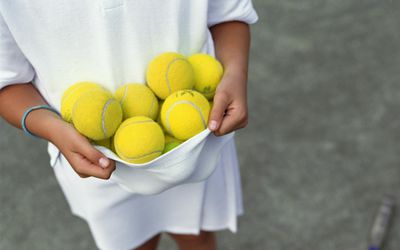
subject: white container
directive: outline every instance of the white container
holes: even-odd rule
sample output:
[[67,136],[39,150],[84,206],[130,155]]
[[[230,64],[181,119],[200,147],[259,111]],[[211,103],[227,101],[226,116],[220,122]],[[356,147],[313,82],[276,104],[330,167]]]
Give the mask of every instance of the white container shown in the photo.
[[234,136],[234,132],[220,137],[215,136],[208,128],[202,132],[191,138],[172,150],[147,163],[141,164],[133,164],[120,159],[117,155],[107,148],[100,146],[95,146],[109,158],[115,160],[116,164],[116,169],[110,178],[126,190],[132,193],[144,195],[156,194],[180,184],[187,183],[199,182],[204,180],[210,176],[217,166],[221,151],[224,145]]

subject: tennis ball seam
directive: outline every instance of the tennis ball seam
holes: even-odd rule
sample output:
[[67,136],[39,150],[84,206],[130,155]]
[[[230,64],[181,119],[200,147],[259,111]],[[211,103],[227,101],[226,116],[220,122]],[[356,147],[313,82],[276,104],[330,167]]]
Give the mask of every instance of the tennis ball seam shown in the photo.
[[168,95],[172,94],[172,92],[170,82],[168,76],[170,68],[171,66],[172,68],[172,64],[179,60],[181,60],[185,62],[187,61],[183,58],[176,58],[174,59],[168,63],[167,70],[166,69],[166,74],[165,76],[168,89]]
[[[152,154],[158,153],[162,153],[162,150],[156,150],[158,151],[154,151],[141,156],[131,157],[123,156],[123,158],[131,160],[137,160],[144,157],[148,156]],[[130,125],[135,124],[154,122],[154,121],[149,118],[151,120],[137,121],[132,121],[126,124],[125,124],[119,128],[119,130],[124,128]],[[118,144],[113,145],[115,146],[117,152],[120,152],[120,150],[118,146]],[[116,135],[116,139],[118,139],[118,135]]]
[[120,102],[121,104],[122,106],[126,98],[128,91],[129,85],[126,85],[124,91],[123,97],[122,97]]
[[206,122],[201,110],[196,104],[190,101],[185,100],[181,100],[174,103],[170,106],[166,113],[166,117],[165,118],[168,132],[173,135],[174,135],[171,128],[169,120],[169,116],[172,111],[174,107],[180,104],[188,104],[190,105],[197,110],[200,116],[204,127],[206,128]]
[[123,158],[131,160],[136,160],[147,157],[153,154],[159,153],[163,153],[162,152],[161,150],[157,150],[140,156],[132,157],[123,156]]
[[77,92],[78,91],[79,91],[81,86],[76,86],[75,88],[66,95],[64,97],[62,101],[68,100],[68,99],[72,94]]
[[154,122],[153,120],[149,118],[151,120],[137,121],[130,121],[130,122],[125,124],[118,129],[122,129],[129,125],[135,124],[146,123],[150,122]]
[[[61,109],[64,109],[66,100],[68,100],[68,99],[72,94],[77,92],[79,89],[80,91],[79,87],[77,87],[64,96],[63,97],[61,103]],[[71,113],[70,115],[72,118],[72,111],[69,113]],[[64,111],[61,112],[64,113]]]
[[105,123],[105,114],[109,105],[110,105],[113,100],[114,99],[108,99],[102,110],[101,120],[102,124],[102,131],[104,135],[104,137],[107,137],[107,129]]
[[[62,98],[62,102],[66,99],[70,98],[68,97],[70,96],[78,91],[80,91],[82,86],[76,86],[76,88],[75,88]],[[81,84],[90,83],[92,82],[80,82],[77,84]],[[103,87],[99,85],[100,88],[103,89]]]

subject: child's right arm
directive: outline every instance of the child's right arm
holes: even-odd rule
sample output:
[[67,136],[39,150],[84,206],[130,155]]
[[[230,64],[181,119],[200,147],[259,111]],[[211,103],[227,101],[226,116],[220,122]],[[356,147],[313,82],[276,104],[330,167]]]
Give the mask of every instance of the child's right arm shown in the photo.
[[[78,133],[72,125],[62,120],[59,116],[48,110],[40,109],[31,112],[26,119],[26,126],[30,132],[51,142],[59,149],[77,173],[82,177],[94,176],[103,179],[109,179],[110,175],[115,169],[115,163],[107,158],[100,152],[93,147],[85,137]],[[21,121],[23,114],[28,108],[38,105],[46,104],[44,99],[32,84],[28,83],[26,84],[16,84],[8,86],[0,90],[0,116],[11,124],[16,127],[21,128]]]

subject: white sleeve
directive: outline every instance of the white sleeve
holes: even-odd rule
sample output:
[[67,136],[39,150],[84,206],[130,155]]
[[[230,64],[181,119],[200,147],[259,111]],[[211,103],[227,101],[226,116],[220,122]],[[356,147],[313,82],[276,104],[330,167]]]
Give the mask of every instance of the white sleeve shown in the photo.
[[4,19],[0,12],[0,89],[1,89],[8,85],[20,83],[25,83],[30,82],[33,78],[35,74],[33,68],[19,48],[10,31],[4,20]]
[[258,21],[258,16],[254,8],[251,0],[208,0],[208,28],[216,24],[229,21],[240,21],[245,22],[249,24],[252,24]]

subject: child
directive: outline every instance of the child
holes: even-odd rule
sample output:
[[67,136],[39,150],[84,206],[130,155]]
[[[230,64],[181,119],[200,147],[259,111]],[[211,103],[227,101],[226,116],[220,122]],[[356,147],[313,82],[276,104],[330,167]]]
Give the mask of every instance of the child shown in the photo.
[[214,97],[214,105],[210,115],[209,127],[218,137],[247,125],[246,83],[250,36],[248,24],[255,23],[258,18],[250,0],[172,0],[168,1],[146,0],[72,0],[68,1],[54,0],[30,1],[0,1],[0,115],[11,124],[48,141],[51,166],[74,214],[87,221],[96,243],[100,249],[156,249],[161,233],[165,232],[171,235],[181,249],[216,249],[214,231],[228,228],[236,232],[236,219],[242,212],[242,206],[239,169],[233,139],[224,147],[218,167],[206,181],[180,185],[157,195],[141,196],[126,192],[109,178],[115,168],[115,163],[98,151],[69,124],[63,121],[58,115],[62,93],[72,84],[79,81],[90,81],[97,82],[112,90],[127,82],[145,82],[144,72],[147,64],[154,56],[167,51],[173,51],[188,55],[201,52],[216,56],[224,66],[224,75]]

